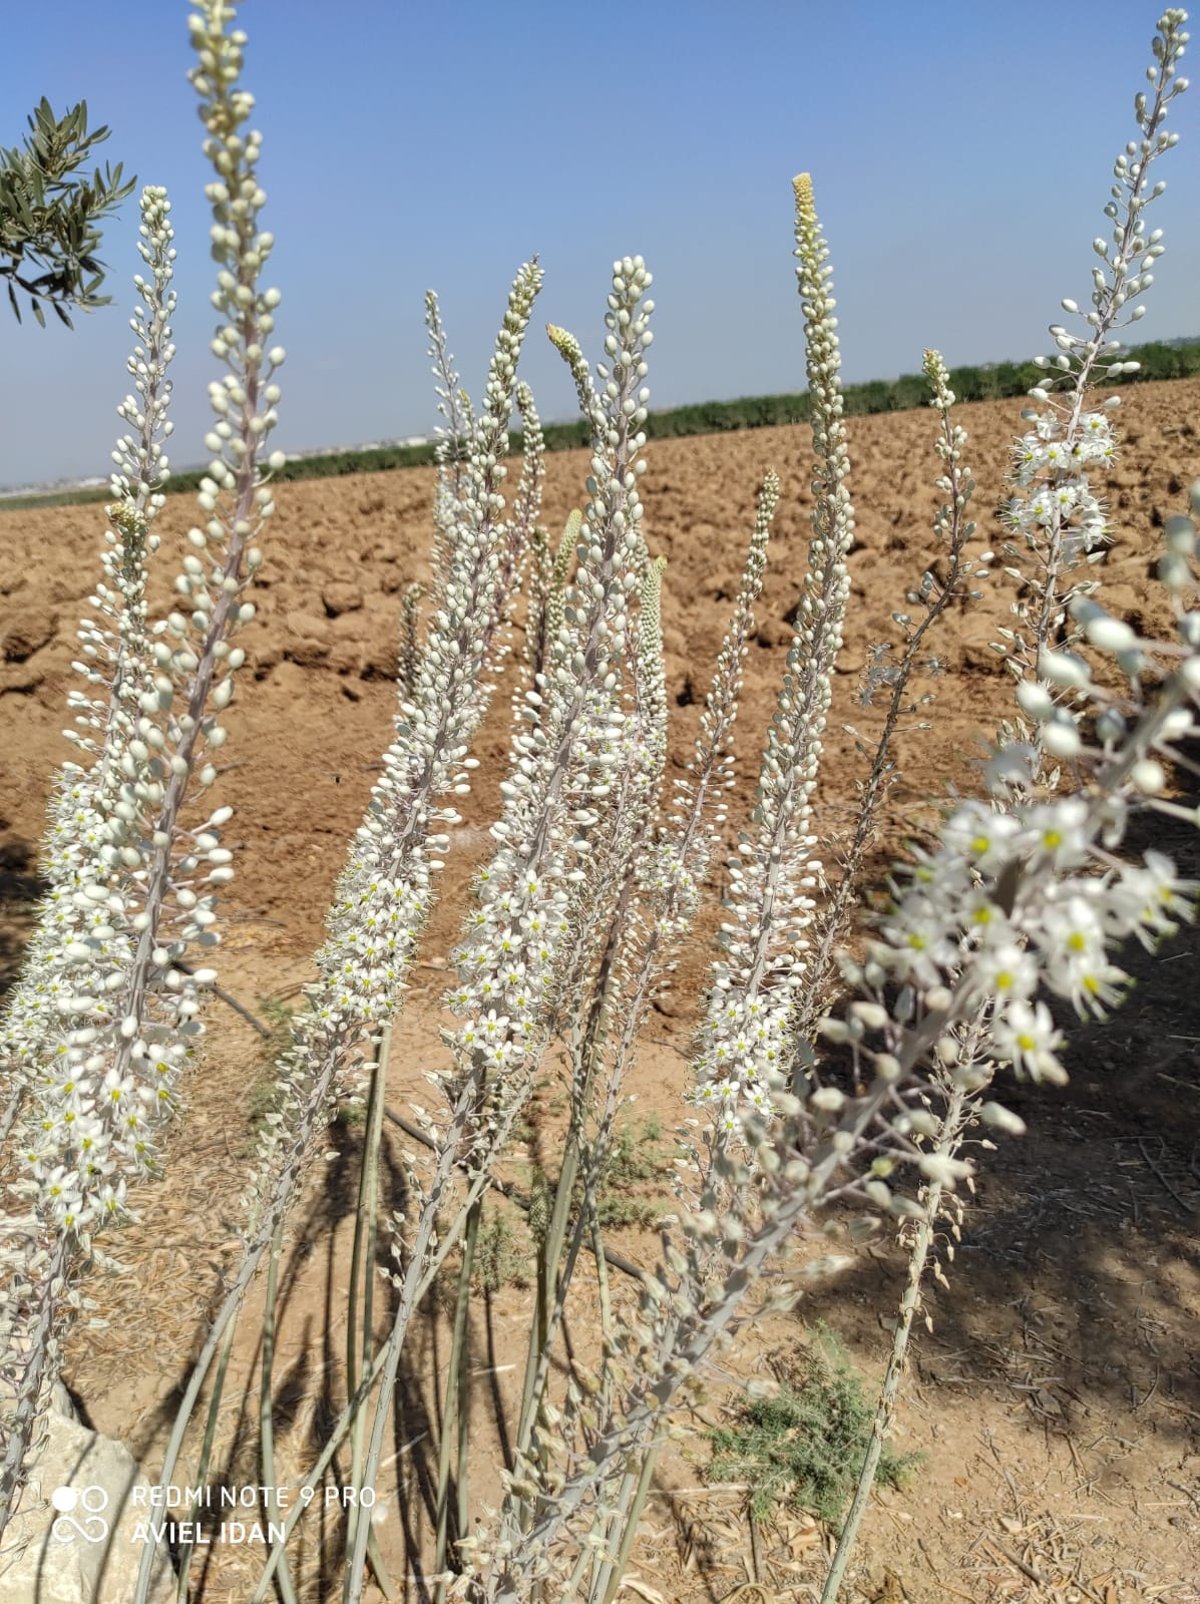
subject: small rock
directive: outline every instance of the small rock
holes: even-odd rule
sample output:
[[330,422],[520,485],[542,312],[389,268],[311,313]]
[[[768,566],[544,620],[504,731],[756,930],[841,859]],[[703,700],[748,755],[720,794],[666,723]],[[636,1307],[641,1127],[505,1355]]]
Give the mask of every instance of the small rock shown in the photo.
[[[353,613],[339,615],[328,622],[328,627],[333,640],[360,641],[371,629],[371,620],[369,615]],[[381,633],[390,633],[385,628]]]
[[29,694],[38,689],[43,683],[45,676],[41,669],[28,663],[18,663],[0,667],[0,696],[9,693]]
[[794,631],[791,625],[781,619],[766,619],[760,626],[755,637],[757,644],[763,648],[789,647],[794,637]]
[[330,637],[330,627],[327,619],[299,610],[291,610],[286,613],[284,622],[289,635],[303,639],[319,640],[327,643]]
[[0,628],[0,657],[9,662],[23,662],[49,642],[53,637],[57,623],[57,616],[47,609],[30,608],[10,617]]
[[[92,1431],[79,1421],[64,1388],[56,1386],[42,1444],[33,1458],[18,1510],[6,1529],[0,1552],[0,1591],[6,1604],[129,1604],[144,1549],[144,1525],[155,1512],[133,1505],[136,1491],[140,1504],[149,1505],[149,1486],[125,1444]],[[174,1604],[176,1576],[165,1547],[159,1544],[149,1596],[152,1604]]]
[[322,591],[322,600],[328,617],[336,618],[343,614],[360,610],[364,603],[363,591],[354,583],[334,581],[326,584]]
[[80,577],[80,573],[68,567],[63,573],[51,579],[47,593],[50,602],[59,604],[69,602],[77,604],[91,595],[91,586],[85,578]]
[[738,594],[741,582],[740,572],[729,568],[722,573],[710,573],[702,582],[702,593],[719,602],[727,602],[733,600]]
[[360,674],[364,665],[363,650],[359,641],[343,639],[334,642],[327,659],[327,666],[339,675]]
[[265,679],[281,660],[281,653],[277,645],[272,642],[256,644],[253,650],[247,649],[255,679],[260,680]]
[[362,678],[392,680],[396,678],[398,663],[398,647],[395,641],[379,634],[373,634],[359,646],[360,664],[359,673]]
[[324,660],[328,655],[330,647],[330,632],[327,620],[299,612],[290,612],[286,615],[285,624],[290,638],[284,649],[284,656],[303,667],[312,666]]

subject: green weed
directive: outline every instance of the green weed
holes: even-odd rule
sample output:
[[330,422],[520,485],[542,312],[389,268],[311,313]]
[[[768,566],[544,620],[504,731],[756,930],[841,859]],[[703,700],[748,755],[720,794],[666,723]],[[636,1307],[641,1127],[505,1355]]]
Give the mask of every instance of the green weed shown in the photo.
[[[811,1345],[771,1395],[745,1398],[737,1407],[737,1425],[712,1433],[714,1455],[708,1472],[712,1481],[749,1483],[751,1517],[761,1523],[782,1507],[808,1511],[828,1522],[838,1521],[856,1485],[872,1429],[874,1402],[865,1394],[863,1380],[849,1361],[840,1342],[825,1326],[818,1327]],[[875,1480],[889,1486],[900,1487],[918,1464],[919,1455],[898,1456],[885,1442]]]

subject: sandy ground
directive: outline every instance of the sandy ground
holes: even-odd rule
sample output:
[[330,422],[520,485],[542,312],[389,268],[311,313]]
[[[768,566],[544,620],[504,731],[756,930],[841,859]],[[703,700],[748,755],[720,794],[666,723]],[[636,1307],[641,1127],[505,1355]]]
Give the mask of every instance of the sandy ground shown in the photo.
[[[1111,1029],[1080,1036],[1065,1092],[1016,1095],[1031,1134],[988,1157],[946,1292],[937,1290],[901,1399],[898,1446],[925,1457],[907,1489],[881,1496],[866,1528],[850,1597],[898,1600],[1200,1600],[1200,1363],[1193,1334],[1200,1307],[1195,1228],[1200,1205],[1197,952],[1187,936],[1140,964],[1136,997]],[[388,733],[402,588],[425,575],[433,475],[418,470],[281,486],[254,623],[243,637],[252,664],[236,693],[219,799],[233,804],[237,875],[226,902],[221,982],[252,1008],[294,1000],[320,936],[324,909]],[[92,1290],[110,1325],[73,1338],[66,1377],[97,1427],[127,1437],[152,1465],[219,1272],[230,1264],[255,1094],[267,1064],[261,1041],[237,1016],[217,1009],[164,1183],[143,1193],[143,1221],[117,1245],[130,1275],[98,1277]],[[807,432],[799,427],[654,444],[645,485],[650,550],[668,557],[664,607],[675,765],[685,760],[736,587],[758,482],[774,466],[785,485],[742,705],[740,806],[745,809],[791,632],[810,515]],[[0,973],[14,969],[36,891],[36,853],[52,769],[67,753],[61,737],[76,624],[97,572],[98,508],[0,513]],[[901,1262],[888,1235],[859,1244],[845,1237],[849,1268],[806,1300],[797,1316],[760,1327],[723,1360],[649,1504],[634,1573],[667,1601],[723,1600],[754,1566],[739,1491],[704,1488],[708,1430],[724,1420],[738,1381],[794,1349],[807,1323],[827,1319],[869,1375],[881,1372]],[[857,522],[851,614],[817,816],[832,848],[853,821],[860,755],[881,715],[855,701],[870,645],[898,638],[891,619],[934,556],[932,414],[851,420]],[[1009,708],[1009,680],[989,645],[1013,595],[1002,579],[978,603],[947,618],[935,645],[945,670],[923,685],[936,699],[907,720],[877,871],[953,786],[973,790],[982,746]],[[1132,388],[1119,414],[1124,446],[1107,491],[1118,539],[1101,572],[1109,607],[1152,622],[1158,531],[1200,472],[1200,381]],[[297,1453],[335,1405],[342,1329],[323,1335],[325,1302],[344,1281],[356,1130],[335,1130],[329,1163],[295,1222],[277,1369],[285,1453]],[[389,1101],[401,1110],[436,1057],[440,960],[462,917],[464,880],[482,848],[508,741],[503,691],[475,747],[482,761],[398,1039]],[[688,1044],[710,956],[711,907],[651,1025],[636,1079],[638,1119],[654,1115],[668,1132],[684,1115]],[[997,513],[1019,402],[964,406],[982,544],[1000,544]],[[479,1308],[479,1418],[495,1410],[528,1327],[529,1290],[508,1284]],[[810,1599],[829,1534],[800,1517],[762,1538],[757,1565],[780,1599]],[[545,521],[556,530],[582,494],[583,453],[550,456]],[[401,1570],[401,1532],[428,1471],[416,1449],[406,1457],[385,1548]],[[419,1420],[445,1335],[432,1320],[405,1384],[405,1407]],[[242,1599],[235,1560],[202,1577],[205,1604]],[[170,501],[161,524],[168,548],[192,520],[190,497]],[[653,1254],[653,1237],[633,1228],[612,1232],[613,1245],[635,1260]],[[498,1443],[481,1432],[478,1476],[494,1483]],[[404,1141],[391,1134],[388,1173],[398,1186]],[[1186,836],[1168,845],[1195,869],[1197,846]],[[229,1416],[224,1437],[241,1443],[250,1418]],[[235,1356],[234,1376],[249,1376],[250,1342]],[[541,1104],[554,1120],[553,1071]]]

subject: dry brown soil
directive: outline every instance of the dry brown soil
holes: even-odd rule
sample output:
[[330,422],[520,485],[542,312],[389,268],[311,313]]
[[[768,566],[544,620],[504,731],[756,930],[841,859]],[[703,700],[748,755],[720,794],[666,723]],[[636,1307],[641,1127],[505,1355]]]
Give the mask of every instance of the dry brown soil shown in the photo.
[[[1031,1130],[986,1158],[946,1290],[936,1288],[900,1401],[898,1446],[925,1457],[907,1489],[882,1495],[869,1519],[847,1597],[876,1600],[1200,1601],[1200,1269],[1195,1248],[1200,1192],[1200,1001],[1195,940],[1183,935],[1155,956],[1132,960],[1140,987],[1111,1028],[1079,1034],[1067,1090],[1012,1093]],[[237,876],[226,899],[222,984],[253,1009],[295,999],[321,935],[323,912],[388,734],[402,587],[427,573],[432,474],[417,470],[282,486],[234,710],[219,798],[233,803]],[[153,1467],[185,1366],[234,1250],[253,1119],[267,1064],[259,1037],[219,1005],[162,1183],[141,1192],[142,1221],[112,1246],[130,1273],[94,1276],[91,1288],[108,1326],[73,1335],[66,1378],[97,1428],[126,1437]],[[741,779],[732,826],[752,793],[754,762],[778,687],[808,532],[808,437],[801,427],[654,444],[645,485],[650,549],[669,558],[664,606],[675,763],[685,758],[734,594],[758,481],[771,465],[785,486],[741,713]],[[886,1230],[862,1243],[834,1222],[844,1269],[816,1287],[794,1316],[755,1327],[711,1373],[706,1403],[686,1418],[648,1506],[627,1598],[722,1600],[758,1571],[779,1599],[813,1599],[830,1535],[800,1515],[763,1533],[754,1558],[738,1489],[706,1489],[707,1431],[723,1421],[740,1382],[791,1350],[818,1318],[835,1327],[869,1376],[881,1372],[902,1262]],[[67,754],[61,736],[76,624],[97,572],[99,508],[0,512],[0,970],[11,977],[36,894],[36,854],[52,770]],[[832,846],[852,823],[862,763],[850,725],[869,738],[880,712],[855,703],[869,644],[897,639],[891,618],[934,555],[930,413],[851,420],[857,521],[852,606],[817,817]],[[294,1470],[338,1400],[356,1127],[334,1129],[326,1171],[311,1184],[292,1231],[276,1374],[283,1465]],[[948,618],[934,647],[946,666],[897,742],[901,768],[873,875],[953,787],[974,789],[982,746],[1009,709],[1009,681],[989,645],[1012,597],[999,579],[979,603]],[[1158,531],[1200,472],[1200,381],[1133,388],[1120,412],[1124,447],[1107,489],[1118,539],[1101,571],[1109,607],[1152,624]],[[483,848],[506,750],[506,694],[499,694],[476,748],[482,762],[399,1034],[388,1097],[397,1110],[422,1093],[421,1069],[436,1062],[441,960],[464,909],[464,879]],[[648,1031],[630,1118],[657,1117],[667,1133],[685,1116],[686,1052],[710,956],[711,907]],[[418,1439],[388,1472],[384,1551],[403,1576],[402,1530],[422,1496],[429,1369],[445,1362],[444,1326],[429,1320],[405,1375],[395,1446]],[[478,1307],[477,1478],[494,1490],[499,1440],[485,1422],[507,1393],[529,1322],[529,1289],[509,1284]],[[1001,540],[996,518],[1018,402],[964,406],[983,542]],[[550,457],[545,521],[558,528],[582,493],[583,454]],[[248,1444],[254,1404],[235,1393],[221,1424],[231,1479],[256,1480]],[[237,1554],[214,1552],[200,1578],[205,1604],[248,1597]],[[302,1569],[314,1596],[339,1596],[314,1534]],[[654,1235],[634,1228],[611,1232],[619,1252],[649,1263]],[[191,521],[190,497],[171,499],[161,522],[169,549]],[[406,1139],[389,1132],[388,1187],[400,1187]],[[249,1378],[255,1343],[247,1336],[235,1350],[234,1380]],[[1199,855],[1188,831],[1166,842],[1194,870]],[[557,1086],[549,1073],[540,1112],[552,1124]],[[641,1189],[666,1209],[667,1182]]]

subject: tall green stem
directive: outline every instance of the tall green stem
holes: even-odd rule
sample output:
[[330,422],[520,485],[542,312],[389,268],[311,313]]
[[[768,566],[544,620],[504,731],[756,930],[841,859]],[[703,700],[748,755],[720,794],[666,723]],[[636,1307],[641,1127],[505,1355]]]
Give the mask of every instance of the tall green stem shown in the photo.
[[[262,1328],[260,1405],[260,1433],[262,1484],[269,1533],[277,1495],[273,1491],[276,1486],[273,1421],[273,1363],[275,1343],[279,1261],[282,1244],[283,1226],[281,1221],[273,1235],[269,1252],[266,1297]],[[284,1604],[297,1604],[297,1598],[286,1556],[282,1554],[279,1563],[278,1587]]]
[[[352,1398],[357,1390],[359,1376],[371,1366],[378,1201],[378,1178],[392,1026],[386,1025],[382,1032],[372,1068],[363,1155],[361,1163],[348,1301],[347,1340],[347,1392]],[[352,1435],[351,1487],[361,1491],[366,1452],[364,1411],[355,1413]],[[372,1528],[368,1535],[368,1558],[385,1595],[390,1596],[393,1590]],[[348,1514],[348,1548],[353,1549],[358,1522],[372,1518],[357,1499]],[[362,1309],[361,1328],[358,1319],[360,1298]]]
[[[224,1387],[233,1346],[237,1323],[235,1318],[226,1329],[216,1369],[213,1391],[209,1404],[203,1441],[196,1476],[196,1486],[207,1486],[208,1470],[214,1445]],[[177,1604],[188,1604],[190,1571],[195,1545],[190,1539],[180,1546],[177,1585]]]
[[[821,1595],[820,1604],[835,1604],[863,1517],[868,1506],[886,1437],[891,1427],[915,1314],[920,1306],[920,1292],[936,1228],[943,1190],[941,1181],[932,1181],[924,1193],[925,1213],[916,1225],[909,1256],[907,1276],[891,1351],[872,1425],[871,1435],[850,1509]],[[951,1092],[935,1152],[944,1157],[954,1156],[961,1143],[968,1092],[957,1086]]]
[[[450,1354],[442,1415],[442,1430],[439,1452],[436,1528],[435,1571],[440,1574],[446,1571],[449,1531],[451,1462],[456,1442],[456,1528],[460,1536],[466,1532],[469,1518],[467,1476],[469,1413],[469,1347],[468,1336],[470,1295],[482,1205],[482,1198],[473,1205],[468,1216],[464,1238]],[[436,1584],[435,1604],[444,1604],[447,1583],[440,1581]]]

